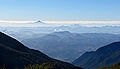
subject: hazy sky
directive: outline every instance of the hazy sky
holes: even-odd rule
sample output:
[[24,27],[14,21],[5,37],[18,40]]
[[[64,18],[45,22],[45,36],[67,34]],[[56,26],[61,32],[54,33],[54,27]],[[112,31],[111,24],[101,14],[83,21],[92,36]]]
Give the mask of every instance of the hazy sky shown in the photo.
[[120,0],[0,0],[0,20],[7,20],[14,21],[18,20],[21,21],[28,20],[26,21],[37,20],[54,21],[73,21],[86,20],[86,21],[90,20],[97,21],[95,20],[102,21],[100,20],[104,21],[108,20],[109,21],[120,21]]

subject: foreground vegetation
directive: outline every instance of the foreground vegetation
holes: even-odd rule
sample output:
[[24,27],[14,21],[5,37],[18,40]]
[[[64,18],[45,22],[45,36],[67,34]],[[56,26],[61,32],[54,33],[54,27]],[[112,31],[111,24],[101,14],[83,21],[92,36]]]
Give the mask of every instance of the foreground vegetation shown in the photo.
[[[29,65],[29,66],[24,66],[24,68],[23,69],[66,69],[66,66],[64,66],[64,64],[58,62],[55,62],[55,63],[49,63],[49,62],[47,62],[40,65],[39,64],[36,64],[36,65]],[[6,66],[4,65],[3,66],[0,66],[0,69],[9,69],[9,68],[6,68]],[[80,69],[79,67],[74,67],[69,69]],[[21,69],[21,68],[15,68],[15,69]],[[81,69],[82,69],[82,68]]]
[[5,65],[1,66],[0,65],[0,69],[6,69]]
[[109,67],[99,68],[102,69],[120,69],[120,63],[113,65]]
[[37,64],[35,65],[24,66],[26,67],[23,69],[62,69],[65,68],[58,65],[62,65],[56,62],[57,63],[52,63],[46,62],[48,63],[44,63],[40,65]]

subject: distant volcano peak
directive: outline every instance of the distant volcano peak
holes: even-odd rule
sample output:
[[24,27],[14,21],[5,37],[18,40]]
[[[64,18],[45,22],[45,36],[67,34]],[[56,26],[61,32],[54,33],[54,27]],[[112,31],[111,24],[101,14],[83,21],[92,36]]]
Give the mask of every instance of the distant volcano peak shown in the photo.
[[40,20],[36,22],[38,23],[42,21],[40,21]]
[[34,22],[36,23],[45,24],[45,23],[39,20],[39,21]]

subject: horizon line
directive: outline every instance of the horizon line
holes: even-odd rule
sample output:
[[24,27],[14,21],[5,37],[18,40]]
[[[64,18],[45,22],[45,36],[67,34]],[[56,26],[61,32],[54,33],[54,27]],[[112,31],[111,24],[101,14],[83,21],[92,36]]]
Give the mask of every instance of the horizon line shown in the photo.
[[[89,20],[83,21],[47,21],[37,20],[45,23],[79,23],[77,24],[82,23],[120,23],[120,21],[87,21]],[[33,23],[38,21],[10,21],[4,20],[0,20],[0,23]]]

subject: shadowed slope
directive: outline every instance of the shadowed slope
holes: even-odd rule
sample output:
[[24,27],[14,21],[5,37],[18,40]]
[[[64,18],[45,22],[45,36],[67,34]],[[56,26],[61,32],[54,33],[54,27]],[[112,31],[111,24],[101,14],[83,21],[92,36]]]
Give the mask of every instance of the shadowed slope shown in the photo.
[[44,63],[48,63],[49,61],[49,64],[53,64],[57,62],[58,63],[59,63],[58,67],[57,66],[54,66],[55,69],[59,69],[57,68],[59,67],[61,67],[61,69],[82,69],[78,67],[76,67],[68,63],[53,59],[44,54],[39,51],[31,49],[30,49],[26,47],[18,41],[0,32],[0,66],[6,65],[5,66],[7,67],[5,68],[13,69],[18,68],[23,69],[25,65],[26,66],[39,64],[40,65]]

